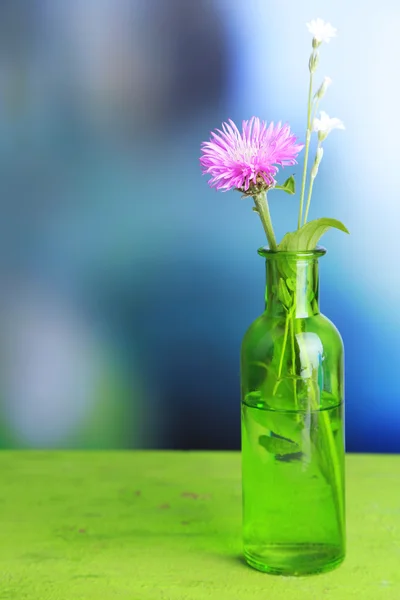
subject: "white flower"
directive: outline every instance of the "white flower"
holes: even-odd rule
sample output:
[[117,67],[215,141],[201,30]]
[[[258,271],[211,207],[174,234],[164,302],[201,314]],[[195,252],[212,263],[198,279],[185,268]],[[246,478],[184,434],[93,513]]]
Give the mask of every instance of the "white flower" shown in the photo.
[[307,22],[307,27],[310,33],[312,34],[318,45],[323,42],[329,42],[331,38],[336,37],[337,29],[333,27],[330,23],[326,23],[321,19],[319,18],[308,23]]
[[327,136],[333,129],[345,129],[343,122],[337,118],[330,118],[325,111],[320,111],[320,118],[314,118],[313,123],[313,131],[318,132],[319,141],[323,141]]

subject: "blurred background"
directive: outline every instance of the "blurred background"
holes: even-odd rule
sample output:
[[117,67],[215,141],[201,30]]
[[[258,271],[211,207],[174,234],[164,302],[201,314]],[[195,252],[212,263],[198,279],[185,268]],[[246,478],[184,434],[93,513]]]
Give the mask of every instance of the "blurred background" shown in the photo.
[[[263,231],[248,201],[233,193],[222,194],[209,189],[198,164],[200,142],[229,117],[237,121],[256,115],[268,120],[289,121],[296,134],[304,140],[310,35],[304,23],[319,16],[338,27],[339,37],[322,47],[319,75],[334,79],[322,108],[345,121],[346,131],[335,131],[326,142],[324,158],[316,184],[310,216],[338,217],[350,228],[351,236],[330,232],[323,241],[329,252],[321,262],[321,308],[340,330],[346,346],[347,449],[351,451],[400,452],[400,391],[397,375],[400,363],[400,284],[397,263],[400,209],[397,182],[400,124],[396,116],[400,89],[397,75],[400,50],[400,4],[394,0],[367,1],[320,1],[215,0],[1,0],[0,9],[0,447],[8,448],[239,448],[239,348],[244,331],[263,309],[264,263],[255,250],[265,243]],[[277,193],[270,206],[278,236],[296,227],[298,199]],[[302,164],[294,170],[300,180]]]

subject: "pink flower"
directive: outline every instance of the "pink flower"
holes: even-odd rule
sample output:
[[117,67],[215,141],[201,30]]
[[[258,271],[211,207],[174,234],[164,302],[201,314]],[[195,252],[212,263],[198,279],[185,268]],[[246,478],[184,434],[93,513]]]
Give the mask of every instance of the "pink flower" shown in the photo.
[[200,161],[204,174],[211,174],[209,185],[219,190],[227,191],[236,188],[246,192],[252,187],[259,191],[259,188],[266,189],[275,185],[274,177],[278,171],[278,166],[286,166],[296,164],[296,157],[303,148],[303,144],[298,144],[288,125],[282,126],[280,122],[276,125],[272,122],[268,125],[255,116],[248,121],[243,121],[241,134],[232,119],[222,125],[222,129],[211,133],[210,141],[202,143],[202,154]]

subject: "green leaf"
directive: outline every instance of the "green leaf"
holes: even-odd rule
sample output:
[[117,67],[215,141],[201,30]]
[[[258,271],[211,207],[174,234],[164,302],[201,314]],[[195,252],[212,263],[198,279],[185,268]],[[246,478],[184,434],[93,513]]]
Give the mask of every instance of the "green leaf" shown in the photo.
[[349,234],[349,232],[346,227],[338,220],[329,218],[321,218],[311,221],[304,225],[298,230],[294,232],[290,232],[285,235],[278,247],[278,250],[283,251],[302,251],[313,250],[324,233],[331,228],[335,228]]
[[[267,433],[270,435],[288,440],[293,444],[301,444],[304,425],[303,421],[297,421],[297,415],[295,412],[287,414],[279,410],[254,410],[252,417],[257,424],[266,430],[265,437],[269,437]],[[247,397],[253,405],[258,402],[262,402],[264,397],[261,390],[248,393]],[[292,381],[286,377],[281,384],[288,384],[288,399],[292,388]],[[288,401],[290,406],[290,398]]]
[[296,291],[296,279],[294,278],[287,278],[286,280],[286,284],[289,290],[290,289],[292,291]]
[[282,456],[283,455],[292,454],[296,453],[300,451],[300,446],[296,443],[290,440],[279,437],[274,437],[265,435],[261,435],[259,438],[259,444],[269,452],[269,453]]
[[288,249],[294,247],[295,243],[293,239],[295,235],[298,232],[287,232],[278,246],[278,250],[281,251],[288,251]]
[[291,289],[290,285],[288,283],[288,279],[292,279],[294,283],[296,281],[297,273],[297,267],[296,260],[289,258],[285,261],[283,256],[278,267],[281,275],[286,282],[288,288]]
[[282,190],[289,194],[294,195],[296,190],[296,186],[294,177],[292,174],[284,183],[283,185],[276,185],[274,189],[277,189]]
[[290,307],[292,303],[292,297],[288,290],[286,285],[283,279],[281,277],[279,280],[278,297],[279,299],[286,308],[290,308]]

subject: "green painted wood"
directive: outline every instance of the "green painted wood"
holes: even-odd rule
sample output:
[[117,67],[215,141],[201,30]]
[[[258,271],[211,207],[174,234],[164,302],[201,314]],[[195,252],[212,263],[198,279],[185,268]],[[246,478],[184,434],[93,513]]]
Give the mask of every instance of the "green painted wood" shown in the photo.
[[303,578],[285,578],[262,574],[251,569],[241,562],[240,522],[241,516],[240,458],[238,453],[126,452],[4,452],[0,453],[1,484],[0,489],[0,600],[245,600],[249,599],[284,600],[361,600],[400,599],[400,456],[350,455],[347,460],[348,495],[348,557],[343,565],[331,573]]

